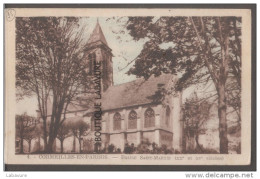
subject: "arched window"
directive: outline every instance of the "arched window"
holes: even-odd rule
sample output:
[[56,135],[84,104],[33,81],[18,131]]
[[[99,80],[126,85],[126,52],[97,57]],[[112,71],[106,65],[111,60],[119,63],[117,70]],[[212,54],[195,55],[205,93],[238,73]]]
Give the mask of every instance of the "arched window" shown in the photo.
[[152,108],[148,108],[145,112],[144,117],[145,117],[144,122],[144,127],[154,127],[155,125],[155,113],[153,109]]
[[171,116],[171,111],[169,106],[167,106],[166,109],[166,114],[165,123],[167,127],[170,123],[170,116],[171,118],[170,114]]
[[118,112],[116,113],[115,114],[113,118],[113,122],[114,122],[113,126],[114,130],[120,130],[121,128],[121,116]]
[[133,110],[129,113],[128,120],[128,129],[136,129],[137,127],[137,113]]

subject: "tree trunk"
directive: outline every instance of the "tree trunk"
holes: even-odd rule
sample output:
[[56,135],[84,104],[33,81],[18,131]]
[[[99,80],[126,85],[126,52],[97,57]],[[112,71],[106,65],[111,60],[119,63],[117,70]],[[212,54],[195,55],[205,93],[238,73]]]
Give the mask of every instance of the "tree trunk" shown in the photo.
[[24,153],[23,148],[23,137],[24,139],[23,134],[24,128],[23,127],[23,123],[24,122],[20,121],[20,141],[21,139],[20,145],[20,149],[19,153],[22,153],[20,154]]
[[21,138],[20,147],[20,153],[23,154],[24,153],[23,148],[23,138]]
[[49,138],[47,146],[47,152],[49,153],[53,153],[53,145],[57,136],[58,127],[60,126],[54,124],[52,125],[54,126],[50,127],[49,134]]
[[202,148],[199,143],[199,134],[195,134],[195,137],[196,145],[202,153],[204,152]]
[[46,122],[47,118],[43,119],[43,124],[44,130],[43,128],[44,133],[44,137],[43,135],[44,141],[44,151],[47,152],[47,126]]
[[79,140],[79,153],[81,153],[81,141],[80,136],[78,140]]
[[49,136],[49,139],[46,150],[47,153],[53,153],[53,144],[55,140],[56,139],[52,136]]
[[220,84],[218,88],[218,109],[219,125],[219,129],[220,147],[220,153],[223,154],[228,154],[228,146],[227,129],[226,111],[226,99],[225,90],[225,86],[224,84]]
[[52,145],[49,143],[48,142],[46,149],[46,153],[52,153]]
[[31,140],[28,141],[29,149],[29,153],[31,153]]
[[61,146],[61,153],[63,153],[63,140],[60,140]]
[[76,138],[74,134],[73,143],[73,147],[72,151],[75,152],[76,152],[76,139],[74,138]]
[[39,134],[38,139],[38,151],[41,151],[41,145],[40,138],[41,138]]
[[60,126],[59,123],[61,115],[61,111],[60,110],[60,114],[55,114],[57,113],[53,112],[52,116],[56,116],[57,117],[52,117],[53,122],[50,124],[49,133],[49,138],[47,146],[47,151],[48,153],[52,153],[53,151],[53,144],[57,136],[58,131]]

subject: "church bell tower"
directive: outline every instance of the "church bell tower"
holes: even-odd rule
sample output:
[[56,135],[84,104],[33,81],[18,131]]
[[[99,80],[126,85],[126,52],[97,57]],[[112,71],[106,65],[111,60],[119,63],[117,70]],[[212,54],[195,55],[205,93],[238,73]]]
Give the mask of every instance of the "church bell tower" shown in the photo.
[[97,21],[96,25],[87,43],[85,51],[87,60],[89,65],[87,66],[89,66],[87,70],[90,75],[94,75],[94,67],[95,61],[100,63],[101,65],[101,87],[103,92],[107,90],[109,86],[113,86],[113,74],[112,55],[113,57],[111,50],[108,45],[100,25],[98,21]]

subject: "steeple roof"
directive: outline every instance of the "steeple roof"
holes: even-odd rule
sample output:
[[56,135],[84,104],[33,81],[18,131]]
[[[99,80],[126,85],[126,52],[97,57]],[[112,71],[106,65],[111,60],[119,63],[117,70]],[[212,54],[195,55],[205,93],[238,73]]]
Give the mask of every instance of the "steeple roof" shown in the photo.
[[87,44],[91,44],[91,43],[100,41],[104,43],[106,45],[108,45],[106,41],[105,37],[100,26],[99,22],[97,20],[97,23],[94,30],[93,31],[87,43]]

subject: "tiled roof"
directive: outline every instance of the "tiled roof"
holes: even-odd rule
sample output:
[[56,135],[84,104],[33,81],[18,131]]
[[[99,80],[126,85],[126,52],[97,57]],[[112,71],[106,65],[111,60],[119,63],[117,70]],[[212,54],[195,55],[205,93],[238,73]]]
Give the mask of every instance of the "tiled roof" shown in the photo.
[[171,80],[175,80],[174,76],[170,74],[163,74],[157,77],[152,76],[147,80],[142,79],[138,79],[134,81],[122,84],[109,87],[103,95],[102,98],[102,110],[108,110],[138,105],[152,103],[154,102],[153,96],[155,95],[158,90],[159,87],[164,88],[166,88],[166,86]]

